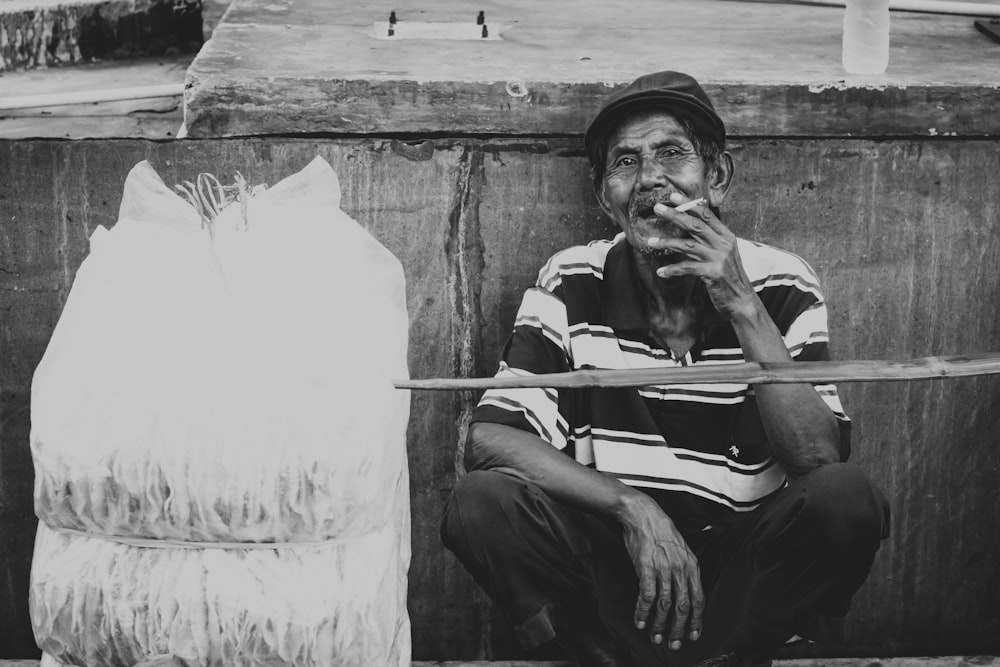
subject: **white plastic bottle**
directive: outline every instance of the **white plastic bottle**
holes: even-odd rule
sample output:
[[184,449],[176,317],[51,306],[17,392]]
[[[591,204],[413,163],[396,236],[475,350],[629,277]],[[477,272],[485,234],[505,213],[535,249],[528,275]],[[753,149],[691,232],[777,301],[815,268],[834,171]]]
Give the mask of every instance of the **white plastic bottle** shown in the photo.
[[882,74],[887,68],[889,56],[889,0],[846,0],[843,31],[842,60],[844,68],[848,73],[859,74]]

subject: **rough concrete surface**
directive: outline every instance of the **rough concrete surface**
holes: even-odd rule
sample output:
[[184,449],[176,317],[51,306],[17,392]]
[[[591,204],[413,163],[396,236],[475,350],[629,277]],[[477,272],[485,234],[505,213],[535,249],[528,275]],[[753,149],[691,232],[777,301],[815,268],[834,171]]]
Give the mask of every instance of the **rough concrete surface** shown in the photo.
[[236,0],[192,65],[185,105],[190,136],[207,137],[310,133],[435,132],[519,135],[580,134],[606,94],[642,73],[670,68],[694,74],[705,85],[732,134],[747,136],[1000,136],[1000,68],[995,67],[997,45],[974,29],[970,17],[893,13],[889,68],[884,75],[846,75],[841,66],[842,8],[719,0],[638,0],[627,5],[590,0],[575,3],[492,0],[471,8],[460,0],[441,0],[421,6],[395,7],[400,21],[472,22],[478,8],[501,40],[377,39],[372,31],[387,20],[388,5],[365,1],[337,10],[324,0]]
[[[407,277],[412,377],[490,376],[520,299],[546,258],[557,249],[613,233],[592,199],[580,139],[359,139],[184,141],[0,141],[0,450],[0,591],[0,636],[5,657],[32,657],[34,645],[26,612],[32,537],[32,465],[28,446],[30,381],[96,226],[114,224],[125,174],[137,161],[149,158],[167,183],[177,183],[205,170],[223,176],[239,171],[253,183],[274,183],[321,155],[336,168],[344,190],[343,207],[401,260]],[[900,141],[762,139],[734,142],[738,179],[723,208],[724,220],[738,233],[794,251],[814,265],[827,298],[833,354],[840,359],[899,359],[1000,350],[1000,295],[1000,180],[1000,145],[997,141],[925,140]],[[792,656],[1000,654],[1000,537],[986,527],[1000,525],[1000,448],[1000,394],[997,377],[922,382],[842,385],[843,402],[854,421],[853,461],[868,471],[890,500],[894,526],[848,616],[846,645],[796,647]],[[413,527],[409,598],[416,660],[524,658],[511,632],[437,537],[440,511],[461,469],[462,433],[476,394],[415,391],[408,439]]]

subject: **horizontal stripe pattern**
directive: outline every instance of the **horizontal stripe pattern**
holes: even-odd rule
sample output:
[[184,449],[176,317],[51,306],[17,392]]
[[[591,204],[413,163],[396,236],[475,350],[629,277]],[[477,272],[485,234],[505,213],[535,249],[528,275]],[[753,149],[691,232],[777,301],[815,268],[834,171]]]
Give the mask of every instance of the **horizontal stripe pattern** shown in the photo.
[[[553,389],[545,388],[525,388],[527,389],[488,390],[481,399],[479,405],[496,407],[505,410],[519,413],[539,436],[560,450],[566,447],[569,433],[569,426],[565,418],[558,410],[557,392]],[[498,378],[530,374],[522,372],[512,372],[509,368],[497,373]]]
[[[753,508],[785,485],[784,471],[772,456],[759,418],[753,388],[743,383],[656,385],[627,390],[580,390],[559,392],[549,389],[488,390],[474,416],[476,420],[499,421],[534,432],[584,465],[591,465],[636,487],[674,492],[695,500],[706,523],[722,520],[726,513]],[[684,365],[726,365],[745,361],[732,328],[726,322],[708,327],[703,348],[678,360],[652,338],[648,330],[615,329],[603,315],[602,299],[616,298],[616,290],[640,289],[623,283],[623,234],[614,238],[568,249],[553,256],[540,271],[536,284],[525,292],[498,376],[557,372],[587,368],[597,369],[666,368]],[[739,250],[749,279],[780,331],[791,356],[799,361],[828,359],[827,309],[814,272],[800,257],[765,245],[739,239]],[[844,439],[849,433],[849,421],[833,384],[816,385],[815,389],[843,426]],[[630,321],[646,321],[643,312]]]
[[638,389],[639,395],[644,398],[658,400],[672,400],[723,405],[728,404],[732,405],[742,403],[745,398],[748,387],[746,384],[684,384],[682,385],[666,385],[643,387]]
[[532,327],[537,329],[557,347],[565,357],[569,346],[569,339],[565,305],[553,293],[537,288],[526,290],[515,320],[515,327]]
[[575,246],[562,251],[550,258],[540,271],[537,281],[536,286],[554,293],[562,284],[564,276],[589,276],[599,280],[603,280],[603,269],[607,253],[621,235],[613,241],[605,240],[594,241],[584,246]]
[[[694,495],[712,503],[721,505],[732,511],[741,512],[750,511],[756,508],[769,497],[786,485],[784,475],[782,474],[780,483],[771,491],[754,500],[740,503],[731,500],[721,493],[683,479],[654,477],[641,475],[615,474],[618,479],[627,484],[634,487],[663,490]],[[704,525],[708,526],[713,525],[709,519]]]

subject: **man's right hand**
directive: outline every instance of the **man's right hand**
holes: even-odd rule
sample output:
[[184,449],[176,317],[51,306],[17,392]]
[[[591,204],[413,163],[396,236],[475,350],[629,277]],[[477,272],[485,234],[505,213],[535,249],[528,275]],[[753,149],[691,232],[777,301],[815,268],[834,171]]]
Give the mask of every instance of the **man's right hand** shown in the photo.
[[697,559],[672,521],[653,500],[639,493],[630,499],[627,510],[621,517],[625,545],[632,559],[639,581],[639,592],[634,619],[637,629],[649,627],[652,641],[658,645],[666,639],[669,649],[678,650],[685,639],[693,641],[700,637],[704,599]]
[[704,600],[697,560],[672,521],[650,497],[613,477],[579,464],[534,434],[501,424],[475,423],[470,430],[465,456],[466,469],[496,469],[534,483],[558,500],[585,511],[614,518],[623,526],[624,541],[638,576],[640,592],[635,611],[635,623],[641,629],[649,627],[653,641],[673,648],[686,639],[693,641],[700,635]]

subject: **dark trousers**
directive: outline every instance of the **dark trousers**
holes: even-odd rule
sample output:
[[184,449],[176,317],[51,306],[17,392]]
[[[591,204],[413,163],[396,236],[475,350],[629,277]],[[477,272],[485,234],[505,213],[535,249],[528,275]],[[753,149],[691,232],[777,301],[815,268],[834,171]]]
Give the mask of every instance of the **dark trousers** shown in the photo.
[[535,485],[497,471],[473,471],[460,479],[446,507],[441,528],[442,540],[506,615],[522,644],[529,649],[556,639],[572,641],[579,637],[599,642],[606,636],[624,664],[680,666],[733,651],[745,655],[769,655],[795,634],[822,640],[822,627],[829,631],[846,614],[852,596],[867,576],[880,542],[888,535],[889,511],[885,500],[860,469],[850,464],[830,464],[794,481],[754,511],[740,514],[733,525],[684,535],[698,559],[706,601],[701,638],[676,652],[650,642],[649,630],[636,630],[633,619],[638,590],[637,576],[615,523],[559,504]]

